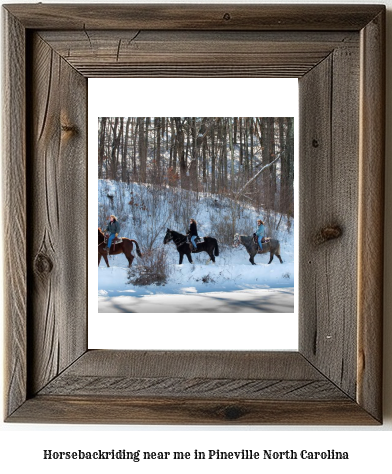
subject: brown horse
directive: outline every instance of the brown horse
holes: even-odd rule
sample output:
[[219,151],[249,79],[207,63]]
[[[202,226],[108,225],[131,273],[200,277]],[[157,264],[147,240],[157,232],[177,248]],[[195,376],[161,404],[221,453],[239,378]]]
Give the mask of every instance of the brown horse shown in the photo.
[[[137,256],[142,257],[142,255],[138,244],[135,240],[122,237],[122,242],[116,244],[112,244],[110,250],[109,255],[115,255],[119,254],[124,253],[129,263],[130,268],[135,257],[131,253],[133,249],[133,243],[136,247]],[[105,247],[104,240],[104,234],[100,228],[98,228],[98,266],[100,263],[102,255],[108,267],[109,267],[109,264],[107,256],[108,255],[106,249],[103,248]]]

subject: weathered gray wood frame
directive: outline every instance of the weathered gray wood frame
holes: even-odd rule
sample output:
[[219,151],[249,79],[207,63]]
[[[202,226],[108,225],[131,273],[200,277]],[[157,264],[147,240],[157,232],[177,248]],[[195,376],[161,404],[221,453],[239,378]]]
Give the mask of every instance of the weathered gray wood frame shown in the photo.
[[[3,64],[4,198],[6,366],[5,371],[5,419],[12,422],[97,423],[276,424],[378,424],[382,422],[382,370],[383,216],[385,6],[375,5],[54,5],[7,5],[3,9],[5,55]],[[87,268],[85,239],[68,240],[68,229],[76,214],[87,222],[87,78],[96,76],[135,76],[298,77],[300,88],[300,327],[299,352],[160,352],[87,350]],[[332,225],[336,233],[327,232]]]

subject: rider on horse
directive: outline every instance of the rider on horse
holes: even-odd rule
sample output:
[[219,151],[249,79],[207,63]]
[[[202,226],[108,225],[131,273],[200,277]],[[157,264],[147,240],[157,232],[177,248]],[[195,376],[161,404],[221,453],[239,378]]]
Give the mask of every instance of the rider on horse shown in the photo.
[[190,226],[188,231],[187,234],[190,238],[194,250],[197,250],[196,240],[198,236],[197,229],[197,224],[196,220],[191,218],[190,221]]
[[264,222],[259,219],[257,222],[258,227],[256,233],[257,238],[259,247],[262,251],[262,242],[264,242],[265,238],[265,229]]
[[113,239],[118,236],[118,235],[120,231],[120,225],[117,219],[114,215],[110,215],[110,221],[107,226],[104,232],[107,232],[109,235],[107,243],[106,251],[109,253],[109,252]]

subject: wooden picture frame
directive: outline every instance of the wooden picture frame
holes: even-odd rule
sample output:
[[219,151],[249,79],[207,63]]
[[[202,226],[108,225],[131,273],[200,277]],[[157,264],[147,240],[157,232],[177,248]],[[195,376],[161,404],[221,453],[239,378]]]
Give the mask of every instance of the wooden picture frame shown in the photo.
[[[366,425],[382,423],[382,343],[385,55],[385,6],[378,5],[84,5],[3,5],[5,55],[3,65],[4,91],[3,118],[4,134],[4,200],[6,365],[5,372],[5,418],[8,422],[194,424],[301,424]],[[184,352],[87,350],[87,238],[68,233],[76,214],[87,223],[87,77],[299,77],[300,98],[300,159],[299,352]]]

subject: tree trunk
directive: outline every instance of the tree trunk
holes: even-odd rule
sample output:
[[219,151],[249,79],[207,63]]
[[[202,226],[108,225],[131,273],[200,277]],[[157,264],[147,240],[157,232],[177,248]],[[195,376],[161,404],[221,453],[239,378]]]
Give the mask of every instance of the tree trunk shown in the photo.
[[181,188],[185,189],[189,188],[187,176],[187,166],[185,154],[185,145],[183,124],[180,117],[174,118],[176,126],[176,139],[177,153],[179,158],[180,170]]
[[140,178],[140,182],[145,183],[146,181],[147,158],[147,154],[145,132],[145,118],[138,118],[139,132],[139,164],[140,172],[139,176]]
[[128,151],[129,131],[131,120],[130,116],[129,118],[128,116],[125,130],[125,134],[123,150],[122,159],[122,174],[121,174],[123,183],[124,182],[126,182],[127,178],[128,158],[127,160]]
[[117,128],[118,128],[118,122],[119,120],[117,116],[114,121],[113,130],[113,134],[111,151],[110,174],[110,179],[114,180],[116,179],[117,169],[117,162],[118,150],[120,141]]
[[228,118],[229,138],[229,143],[231,158],[231,190],[233,193],[235,189],[234,174],[235,170],[234,163],[234,152],[233,135],[232,122],[230,118]]
[[160,185],[162,181],[161,176],[161,118],[156,118],[156,140],[157,144],[156,149],[156,157],[155,161],[156,167],[156,178]]
[[[276,165],[274,165],[269,168],[269,188],[270,192],[269,201],[269,205],[270,209],[275,209],[276,184]],[[270,163],[274,160],[276,155],[275,144],[275,119],[270,117],[268,120],[269,133],[268,131],[269,139],[269,161]]]
[[287,201],[288,213],[292,216],[294,216],[294,118],[290,117],[287,120],[286,146],[287,159],[288,171],[288,192]]
[[222,168],[223,166],[222,175],[222,185],[225,192],[227,192],[228,180],[228,171],[227,150],[227,119],[223,119],[223,129],[222,133],[223,139],[222,143],[223,147],[223,159]]
[[210,130],[211,144],[211,190],[212,194],[215,194],[216,190],[216,184],[215,180],[216,176],[216,159],[215,152],[216,154],[215,145],[215,139],[214,135],[215,131],[215,127],[213,125]]
[[98,179],[102,179],[104,177],[103,170],[103,165],[105,158],[105,152],[106,130],[106,125],[107,119],[106,117],[102,117],[99,122],[99,139],[98,160],[99,165],[98,170]]

